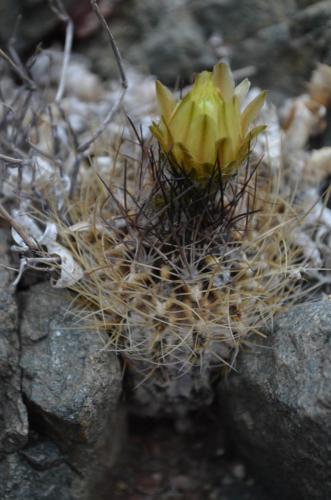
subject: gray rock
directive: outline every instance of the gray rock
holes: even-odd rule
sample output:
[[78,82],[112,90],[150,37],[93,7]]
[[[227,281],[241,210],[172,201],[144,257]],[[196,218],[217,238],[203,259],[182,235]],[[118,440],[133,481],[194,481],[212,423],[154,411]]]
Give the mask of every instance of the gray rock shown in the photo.
[[304,90],[304,78],[309,77],[309,71],[301,67],[304,54],[293,48],[288,24],[285,22],[272,25],[257,31],[253,36],[245,38],[236,44],[232,49],[232,62],[234,67],[243,67],[247,65],[251,65],[255,68],[254,81],[261,87],[273,90],[281,91],[291,95],[298,94]]
[[206,36],[210,36],[215,33],[221,33],[227,42],[239,42],[253,35],[260,29],[279,23],[295,12],[298,7],[296,0],[279,0],[276,2],[271,2],[267,0],[236,0],[235,5],[232,0],[201,0],[192,2],[192,12],[198,24],[202,26]]
[[[16,35],[16,47],[20,50],[25,51],[34,49],[35,45],[42,41],[60,22],[58,18],[50,8],[49,3],[44,0],[1,0],[0,11],[0,44],[6,44],[14,32],[17,25]],[[73,4],[74,0],[62,0],[63,5],[68,9]],[[20,15],[20,23],[17,23]]]
[[36,467],[27,458],[29,455],[29,447],[25,450],[24,454],[16,453],[7,455],[6,459],[0,462],[0,499],[5,500],[72,500],[74,497],[71,491],[71,486],[76,474],[72,470],[62,459],[51,462],[48,458],[54,454],[54,444],[49,441],[43,441],[43,456],[46,463],[42,468]]
[[14,295],[14,291],[11,285],[14,279],[13,273],[7,267],[9,264],[7,238],[7,234],[4,230],[0,228],[0,460],[6,453],[10,453],[23,446],[27,440],[28,431],[27,412],[21,396],[21,377],[19,365],[20,351],[20,345],[18,333],[18,316],[17,307]]
[[29,443],[25,448],[21,450],[20,455],[22,457],[31,465],[33,469],[42,471],[47,470],[56,466],[63,462],[63,458],[59,449],[55,444],[55,443],[46,438],[43,438],[36,433],[37,432],[31,431]]
[[[182,81],[191,81],[193,73],[210,67],[216,62],[216,58],[212,53],[206,41],[200,28],[191,17],[190,12],[182,8],[170,10],[168,7],[163,14],[159,18],[159,23],[150,30],[148,36],[142,40],[142,44],[139,48],[135,43],[127,52],[126,57],[135,65],[142,68],[146,66],[149,72],[155,75],[165,83],[172,85],[179,79]],[[159,10],[159,5],[153,5]]]
[[[22,388],[32,424],[32,428],[42,432],[53,444],[53,451],[47,443],[47,458],[44,457],[43,445],[39,444],[22,452],[19,459],[11,457],[15,465],[13,472],[22,466],[22,458],[33,469],[35,480],[41,482],[49,476],[45,471],[50,467],[57,471],[62,469],[65,478],[69,477],[63,468],[54,457],[54,446],[58,446],[64,461],[77,473],[70,476],[70,485],[72,498],[87,499],[94,498],[93,491],[102,480],[108,477],[121,437],[121,421],[117,409],[118,402],[121,391],[121,373],[118,358],[105,348],[107,336],[91,331],[84,320],[80,319],[70,307],[73,298],[71,294],[63,290],[54,290],[46,283],[41,283],[20,294],[19,299],[22,309],[21,331],[22,353],[21,361],[22,375]],[[58,492],[59,471],[50,484]],[[46,496],[45,498],[62,498],[62,492],[60,496]],[[69,495],[64,482],[63,492]],[[33,481],[29,487],[35,488]]]
[[[331,65],[331,5],[328,0],[324,0],[312,5],[295,15],[291,21],[290,26],[290,32],[293,46],[302,56],[308,65],[308,69],[317,61],[324,62]],[[310,56],[312,60],[310,63]]]
[[[229,16],[242,16],[241,24],[234,19],[232,23],[228,23],[226,15],[219,24],[219,30],[224,36],[224,42],[230,45],[231,61],[234,68],[253,65],[256,69],[254,80],[261,86],[268,89],[282,91],[294,96],[305,91],[305,82],[309,77],[317,62],[331,63],[331,4],[328,0],[316,2],[272,2],[274,7],[270,9],[270,2],[257,1],[255,10],[252,2],[242,0],[236,9],[229,10]],[[233,30],[237,35],[231,35],[231,30],[234,25],[239,29]],[[221,2],[215,2],[219,7]]]
[[331,445],[330,441],[331,431],[331,303],[327,301],[300,305],[278,317],[272,333],[263,341],[258,341],[254,350],[241,353],[238,362],[238,374],[234,374],[221,384],[218,392],[221,410],[227,423],[229,432],[242,455],[269,487],[275,497],[291,500],[328,500],[331,492]]
[[[211,67],[219,56],[214,53],[207,40],[213,35],[218,35],[224,42],[224,53],[228,53],[233,68],[255,66],[254,82],[265,88],[295,95],[305,90],[304,81],[308,79],[316,61],[331,63],[331,5],[329,0],[297,0],[273,2],[265,0],[218,0],[145,0],[141,3],[137,0],[128,0],[119,4],[111,20],[111,28],[125,59],[147,73],[153,73],[166,84],[173,85],[179,78],[186,82],[190,81],[194,72]],[[93,62],[95,69],[106,78],[117,76],[117,72],[113,57],[102,33],[88,41],[78,49],[85,52]]]
[[[331,5],[329,0],[282,0],[275,2],[264,0],[159,0],[107,0],[112,12],[109,21],[114,36],[124,59],[146,73],[152,73],[171,87],[177,82],[189,83],[194,72],[211,67],[221,55],[207,42],[213,34],[224,40],[223,55],[228,53],[233,68],[255,66],[254,82],[265,88],[293,95],[299,94],[305,89],[304,83],[317,61],[331,64]],[[13,29],[19,12],[24,16],[18,30],[17,45],[22,50],[30,49],[60,23],[43,0],[5,0],[0,8],[0,40],[7,41]],[[119,77],[113,53],[101,28],[90,38],[79,42],[75,49],[85,53],[90,59],[95,70],[106,79]],[[65,6],[72,13],[78,29],[89,11],[89,0],[65,0]]]
[[[187,5],[187,0],[146,0],[142,2],[138,0],[128,0],[119,4],[114,15],[111,19],[111,29],[123,56],[124,60],[134,65],[146,73],[155,75],[166,84],[173,85],[180,80],[190,81],[194,72],[210,67],[217,61],[207,43],[200,26],[195,22]],[[87,41],[78,48],[88,55],[95,69],[106,78],[119,76],[113,56],[104,34],[100,33],[97,37]]]
[[[309,76],[316,62],[331,63],[331,5],[329,0],[280,0],[276,2],[264,0],[161,0],[107,0],[111,11],[110,22],[112,31],[124,59],[146,73],[153,73],[166,84],[173,85],[177,82],[189,83],[194,72],[211,67],[221,54],[215,53],[208,41],[213,34],[224,40],[224,53],[229,54],[231,63],[234,69],[253,65],[256,70],[254,81],[261,87],[294,95],[301,93],[305,89],[304,82]],[[0,42],[5,42],[13,31],[18,13],[23,15],[18,31],[17,46],[22,51],[30,50],[60,23],[44,0],[4,0],[0,7]],[[93,36],[77,44],[76,49],[85,53],[91,60],[94,70],[107,79],[119,76],[113,54],[102,30],[98,30]],[[73,17],[78,29],[89,11],[89,0],[65,0],[64,4]]]

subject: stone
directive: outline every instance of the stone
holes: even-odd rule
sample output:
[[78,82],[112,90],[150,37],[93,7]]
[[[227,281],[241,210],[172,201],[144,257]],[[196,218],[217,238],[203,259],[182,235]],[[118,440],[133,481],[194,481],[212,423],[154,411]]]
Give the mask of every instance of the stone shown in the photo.
[[[18,459],[15,455],[8,458],[7,469],[14,474],[23,467],[22,475],[29,465],[33,472],[32,477],[45,488],[44,480],[49,481],[48,469],[54,470],[54,479],[50,482],[55,492],[62,491],[61,495],[56,497],[55,493],[44,498],[62,498],[62,493],[70,498],[92,499],[98,484],[107,478],[122,436],[121,431],[125,417],[118,412],[118,404],[121,391],[121,371],[118,358],[106,348],[107,336],[91,330],[86,321],[80,317],[72,305],[73,296],[67,291],[54,289],[47,283],[39,283],[28,290],[19,293],[19,302],[22,316],[20,330],[22,349],[21,364],[22,374],[22,390],[29,414],[30,426],[30,437],[27,449],[21,451]],[[31,443],[31,432],[37,432],[47,438],[47,442]],[[69,483],[65,488],[59,482],[61,470],[64,474],[63,480]],[[36,487],[31,479],[27,487],[32,488]],[[10,487],[14,479],[9,475],[8,482]],[[67,471],[68,464],[73,474]],[[61,458],[57,457],[58,448]]]
[[185,4],[191,13],[193,20],[203,33],[206,41],[216,37],[223,41],[225,53],[228,53],[232,67],[236,69],[248,67],[255,67],[255,72],[252,79],[254,83],[273,92],[277,91],[292,95],[298,95],[305,90],[305,80],[309,79],[310,74],[317,62],[324,62],[329,64],[331,60],[330,38],[331,14],[331,5],[329,1],[307,0],[298,0],[270,2],[266,0],[238,0],[234,3],[230,0],[203,0]]
[[149,35],[142,43],[141,47],[134,46],[128,51],[127,56],[128,60],[143,70],[143,65],[147,65],[148,72],[156,76],[166,84],[173,86],[178,82],[187,82],[191,83],[194,72],[198,72],[212,67],[217,61],[206,41],[200,28],[194,21],[187,10],[179,8],[176,12],[176,22],[174,22],[174,14],[170,12],[164,16],[160,16],[160,20],[158,26],[150,31]]
[[254,341],[255,347],[240,354],[238,359],[237,374],[233,374],[220,384],[218,392],[220,410],[227,425],[228,432],[242,456],[263,481],[274,497],[292,500],[323,500],[329,498],[331,487],[331,445],[330,441],[331,429],[331,303],[327,301],[299,305],[282,314],[276,319],[273,331],[263,340]]
[[297,10],[297,2],[294,0],[280,0],[276,2],[271,2],[267,0],[236,0],[235,6],[233,0],[201,0],[193,3],[192,10],[194,17],[199,25],[201,25],[205,33],[208,37],[215,33],[221,33],[226,42],[239,42],[253,35],[259,30],[280,22],[287,18]]
[[[71,490],[71,485],[76,474],[64,460],[59,459],[57,462],[49,463],[41,468],[32,466],[27,457],[30,449],[28,447],[24,455],[17,452],[6,456],[6,459],[0,462],[0,498],[3,500],[71,500],[76,497]],[[54,445],[51,441],[43,440],[44,453],[44,459],[47,460],[48,456],[48,451],[52,456]]]
[[[304,81],[308,79],[316,62],[331,63],[331,5],[329,0],[282,0],[275,2],[264,0],[232,0],[146,0],[104,0],[112,32],[121,51],[124,61],[135,66],[145,73],[154,75],[169,86],[191,83],[193,73],[210,68],[222,56],[229,56],[232,67],[236,69],[253,66],[255,70],[253,82],[264,88],[296,96],[305,90]],[[13,31],[18,14],[22,13],[22,20],[18,28],[16,44],[18,49],[24,53],[31,50],[45,37],[49,39],[51,32],[61,24],[44,0],[4,0],[0,9],[0,43],[5,44]],[[81,38],[75,48],[88,56],[95,70],[105,79],[118,78],[118,71],[113,53],[102,29],[95,29]],[[80,35],[81,24],[88,23],[87,18],[91,16],[89,0],[65,0],[64,5],[73,17],[78,39]],[[223,43],[219,52],[213,48],[211,41],[215,37]],[[64,36],[63,29],[57,32],[55,39],[59,40]]]
[[[331,63],[331,37],[331,10],[330,1],[306,0],[297,0],[273,2],[262,0],[237,0],[234,6],[233,0],[198,0],[194,2],[187,0],[158,1],[152,0],[129,0],[118,4],[110,23],[112,31],[122,53],[124,60],[136,66],[145,73],[152,73],[170,87],[179,82],[186,84],[191,82],[193,73],[209,68],[216,63],[219,57],[227,54],[234,69],[254,66],[253,82],[274,92],[280,92],[291,95],[297,95],[305,90],[305,83],[317,61]],[[109,45],[105,41],[104,32],[81,44],[79,48],[93,61],[94,69],[106,78],[119,76]],[[215,52],[212,42],[215,37],[223,43],[221,53]]]
[[[174,0],[170,2],[166,0],[146,0],[142,2],[138,0],[129,0],[124,2],[120,2],[110,21],[111,29],[125,62],[130,64],[147,74],[153,74],[165,83],[172,86],[179,82],[190,83],[194,72],[210,67],[216,62],[216,58],[206,42],[202,29],[195,21],[192,16],[186,0]],[[102,30],[98,36],[81,43],[79,50],[83,51],[92,62],[94,69],[105,78],[118,78],[118,72],[112,51]]]
[[[306,71],[304,77],[302,72],[303,68],[297,68],[304,56],[292,47],[290,34],[288,24],[284,22],[272,25],[259,30],[252,36],[245,38],[232,47],[232,55],[231,60],[234,68],[249,66],[253,66],[255,70],[253,81],[263,88],[280,91],[287,94],[294,95],[299,94],[304,89],[304,78],[309,76],[309,72]],[[294,67],[299,71],[299,76],[294,69]]]
[[[6,45],[16,29],[16,40],[15,45],[18,50],[23,51],[34,49],[36,45],[51,33],[60,23],[59,19],[50,8],[49,3],[42,0],[2,0],[0,8],[0,43]],[[62,0],[63,5],[68,9],[72,6],[75,0]]]
[[34,469],[42,471],[47,470],[62,463],[63,461],[60,450],[55,444],[55,443],[38,435],[35,431],[31,431],[30,438],[28,446],[21,450],[20,454]]
[[21,376],[19,364],[20,356],[20,341],[18,333],[18,314],[16,301],[13,288],[11,285],[14,280],[13,272],[8,269],[9,264],[7,234],[5,230],[0,228],[0,460],[6,453],[10,453],[20,448],[26,443],[28,434],[28,422],[26,409],[22,399],[21,390]]

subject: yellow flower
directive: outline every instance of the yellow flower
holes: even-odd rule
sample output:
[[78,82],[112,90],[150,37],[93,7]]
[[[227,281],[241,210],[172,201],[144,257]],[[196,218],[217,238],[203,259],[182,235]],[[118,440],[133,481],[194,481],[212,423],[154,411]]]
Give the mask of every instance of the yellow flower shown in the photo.
[[255,120],[264,102],[266,93],[262,92],[241,111],[240,106],[248,91],[250,84],[247,78],[235,87],[231,70],[227,64],[221,63],[215,65],[212,72],[204,71],[197,76],[191,91],[182,99],[176,102],[170,91],[157,80],[156,85],[156,93],[161,116],[160,122],[152,124],[151,131],[158,141],[163,151],[168,154],[171,161],[178,165],[195,178],[201,181],[207,180],[217,164],[221,171],[223,179],[226,179],[237,171],[250,152],[251,142],[266,126],[260,126],[250,129],[251,122]]

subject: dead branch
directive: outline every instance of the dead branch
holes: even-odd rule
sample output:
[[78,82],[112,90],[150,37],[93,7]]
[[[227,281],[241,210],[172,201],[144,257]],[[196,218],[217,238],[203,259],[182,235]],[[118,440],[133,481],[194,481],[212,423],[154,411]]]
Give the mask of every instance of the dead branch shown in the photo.
[[33,239],[28,235],[24,229],[8,212],[0,202],[0,216],[8,222],[16,231],[22,239],[24,242],[30,249],[34,250],[38,247],[37,246]]
[[1,48],[0,51],[0,57],[5,60],[14,71],[21,79],[21,80],[27,84],[29,89],[32,90],[36,90],[36,85],[34,81],[27,75],[25,71],[24,71],[14,62],[12,58],[7,55]]
[[15,158],[2,154],[0,154],[0,160],[4,161],[5,162],[17,165],[20,165],[27,162],[25,161],[27,160],[19,158]]
[[8,42],[8,49],[9,55],[12,61],[15,65],[15,68],[11,65],[14,70],[18,73],[22,80],[28,82],[28,88],[31,90],[36,90],[37,87],[35,83],[31,78],[26,67],[23,63],[16,49],[17,33],[22,17],[21,15],[18,15],[13,32]]
[[78,152],[81,153],[85,152],[90,146],[93,142],[95,142],[104,131],[111,122],[113,118],[119,110],[123,101],[126,91],[126,89],[123,89],[119,99],[117,103],[111,108],[106,117],[101,125],[97,130],[92,137],[78,147]]
[[16,287],[20,281],[22,277],[25,270],[30,269],[38,271],[45,271],[45,267],[42,267],[42,265],[57,264],[59,259],[56,257],[43,257],[31,258],[23,257],[20,259],[20,263],[17,276],[12,284],[12,286]]
[[78,152],[81,153],[85,152],[90,146],[94,142],[95,142],[104,131],[120,108],[123,101],[128,84],[121,55],[110,29],[96,1],[97,0],[91,0],[91,5],[107,35],[110,42],[111,47],[114,54],[120,75],[122,88],[123,89],[118,101],[116,104],[112,106],[103,122],[91,138],[86,141],[78,147]]
[[91,5],[106,33],[109,39],[117,64],[121,78],[121,84],[124,89],[128,88],[128,84],[124,68],[123,63],[118,46],[117,45],[109,27],[98,5],[96,0],[91,0]]
[[73,38],[74,30],[74,26],[72,21],[70,17],[66,11],[61,0],[49,0],[50,7],[60,20],[66,24],[66,30],[64,50],[63,60],[61,72],[61,75],[57,92],[55,99],[55,103],[59,103],[62,99],[65,87],[66,75],[71,53]]
[[81,162],[82,158],[82,154],[78,154],[75,160],[72,170],[70,178],[70,185],[69,198],[72,199],[74,192],[75,186],[77,179]]

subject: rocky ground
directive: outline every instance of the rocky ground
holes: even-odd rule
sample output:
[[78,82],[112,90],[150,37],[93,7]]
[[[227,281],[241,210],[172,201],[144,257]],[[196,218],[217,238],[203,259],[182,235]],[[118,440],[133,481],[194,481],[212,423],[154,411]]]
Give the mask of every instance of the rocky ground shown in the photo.
[[[210,67],[221,57],[230,57],[234,69],[247,68],[249,75],[254,74],[256,83],[278,94],[296,95],[304,91],[304,82],[309,76],[317,61],[331,64],[331,6],[328,0],[297,0],[271,2],[264,0],[163,0],[102,0],[101,5],[111,21],[113,33],[126,60],[148,74],[153,74],[171,86],[179,79],[183,83],[190,81],[193,72]],[[63,23],[49,8],[48,2],[42,0],[6,0],[1,3],[0,40],[4,44],[13,33],[18,13],[23,15],[16,33],[16,44],[27,54],[43,39],[46,47],[53,38],[63,40]],[[95,70],[106,78],[116,75],[116,67],[109,53],[109,49],[94,17],[90,11],[89,0],[64,0],[64,4],[75,23],[75,49],[88,55]]]
[[151,500],[155,499],[170,500],[208,500],[268,500],[272,498],[262,488],[248,471],[246,466],[226,442],[223,430],[223,424],[216,405],[193,416],[178,428],[172,421],[166,420],[139,419],[132,416],[129,421],[127,442],[114,469],[110,487],[113,494],[108,497],[117,500]]

